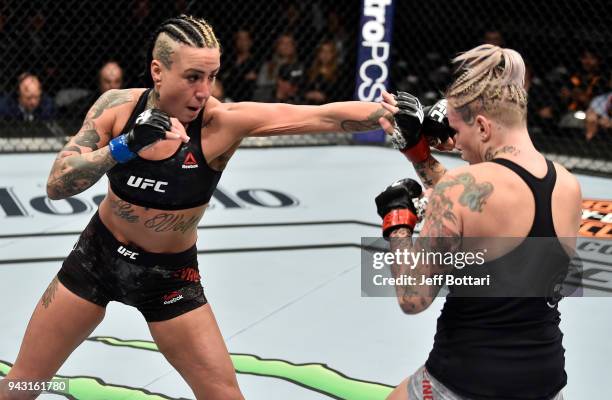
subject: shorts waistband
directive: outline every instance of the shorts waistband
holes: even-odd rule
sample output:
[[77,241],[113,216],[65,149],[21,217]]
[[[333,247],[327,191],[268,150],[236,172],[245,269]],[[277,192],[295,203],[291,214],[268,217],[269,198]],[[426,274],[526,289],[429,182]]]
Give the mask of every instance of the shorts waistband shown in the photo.
[[197,248],[195,244],[187,250],[176,253],[157,253],[149,252],[137,246],[123,243],[116,239],[112,232],[105,226],[100,217],[97,211],[92,218],[90,224],[94,229],[94,234],[99,235],[103,238],[106,247],[110,250],[116,252],[117,257],[121,257],[126,261],[134,264],[153,267],[157,265],[167,268],[177,268],[197,264]]

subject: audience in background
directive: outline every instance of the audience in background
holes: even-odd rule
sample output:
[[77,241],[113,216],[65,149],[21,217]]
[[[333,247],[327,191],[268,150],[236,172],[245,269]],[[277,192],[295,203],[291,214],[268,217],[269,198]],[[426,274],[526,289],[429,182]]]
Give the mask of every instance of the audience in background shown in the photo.
[[490,44],[501,47],[505,47],[505,41],[502,34],[499,30],[495,29],[489,29],[484,32],[482,42],[484,44]]
[[303,81],[304,73],[303,67],[299,64],[285,64],[280,67],[277,79],[274,99],[271,101],[293,104],[303,104],[303,100],[300,89]]
[[534,129],[534,132],[541,132],[547,134],[553,134],[556,127],[555,119],[556,115],[552,100],[552,95],[548,89],[543,83],[541,79],[535,75],[532,65],[526,62],[525,81],[525,89],[528,95],[528,111],[527,115],[529,127]]
[[212,89],[212,96],[220,101],[225,103],[229,103],[234,102],[232,98],[226,96],[226,92],[224,89],[224,85],[223,81],[218,78],[217,78],[214,85]]
[[612,125],[611,121],[612,115],[612,90],[605,94],[597,96],[592,100],[586,113],[585,134],[585,138],[587,141],[591,141],[597,136],[601,139],[610,141],[612,138]]
[[97,90],[93,91],[83,88],[66,88],[59,91],[55,98],[55,103],[61,116],[71,119],[82,120],[93,103],[105,92],[112,89],[120,89],[124,87],[124,73],[122,68],[119,63],[113,60],[109,60],[104,63],[98,71],[97,78]]
[[317,48],[313,63],[308,71],[306,83],[304,89],[304,95],[305,101],[309,104],[322,104],[338,100],[341,89],[338,84],[339,82],[339,74],[337,50],[334,41],[323,41]]
[[99,95],[109,90],[114,89],[121,89],[123,86],[123,71],[120,65],[115,61],[108,61],[101,67],[98,73],[98,77]]
[[26,122],[43,121],[47,121],[55,118],[55,112],[53,102],[48,96],[44,95],[42,85],[38,77],[30,73],[26,72],[19,75],[17,85],[17,92],[13,95],[5,95],[0,100],[0,118],[11,121],[22,121]]
[[254,100],[259,101],[265,101],[273,95],[280,67],[285,64],[294,64],[298,63],[296,43],[292,34],[288,33],[283,33],[277,39],[274,48],[274,52],[271,58],[262,65],[258,74],[256,85],[257,87],[254,96]]
[[226,95],[236,101],[252,100],[259,66],[257,61],[252,53],[253,40],[249,31],[245,29],[241,29],[233,34],[233,42],[234,46],[230,51],[229,55],[220,72],[220,76],[225,85]]
[[343,65],[348,62],[353,62],[353,60],[347,60],[347,54],[350,40],[352,40],[346,29],[341,14],[332,8],[327,14],[327,31],[324,35],[324,39],[333,41],[336,49],[339,65]]
[[587,109],[593,97],[604,93],[607,89],[608,84],[601,70],[601,58],[594,50],[588,49],[584,49],[580,56],[580,65],[578,69],[570,74],[569,78],[564,84],[560,92],[560,96],[565,106],[565,111],[576,111],[581,110],[583,111]]
[[[283,1],[269,30],[257,25],[257,19],[247,20],[249,29],[235,25],[225,39],[224,59],[213,95],[223,101],[261,101],[303,104],[321,104],[333,101],[352,99],[354,91],[355,41],[343,21],[347,13],[336,5],[316,0],[311,7],[292,1]],[[56,29],[56,21],[49,18],[49,8],[42,1],[39,7],[30,7],[27,13],[17,15],[0,0],[0,52],[6,56],[3,60],[5,74],[0,75],[0,117],[6,121],[42,121],[57,117],[62,121],[81,120],[95,100],[106,90],[141,85],[138,74],[143,71],[142,56],[148,49],[128,47],[121,66],[116,61],[108,60],[98,70],[96,88],[92,71],[77,81],[68,73],[71,60],[82,61],[78,53],[67,51],[72,42],[64,38],[66,31]],[[583,49],[575,68],[562,59],[558,64],[552,64],[540,54],[526,53],[534,64],[527,66],[525,86],[529,96],[528,122],[533,135],[582,135],[588,140],[610,138],[610,87],[608,56],[604,46],[592,45]],[[431,104],[438,99],[452,73],[446,61],[452,56],[444,46],[427,46],[423,44],[411,47],[424,54],[402,54],[403,45],[399,44],[392,56],[391,89],[408,90],[419,96],[424,104]],[[155,24],[162,16],[192,9],[185,0],[177,0],[157,8],[151,0],[133,0],[116,24],[127,26],[143,40],[129,41],[141,43],[150,33],[148,27]],[[515,37],[493,25],[489,27],[476,39],[481,42],[524,50],[530,47],[511,42]],[[262,49],[271,48],[271,54],[263,65],[253,46],[255,42]],[[280,26],[283,32],[270,46],[268,32],[274,32]],[[25,69],[35,72],[22,74],[15,90],[15,72]],[[91,34],[108,28],[102,24],[93,24]],[[64,43],[63,47],[53,46],[58,40]],[[299,60],[308,60],[307,70]],[[299,48],[294,33],[301,39]],[[75,41],[80,43],[82,37],[74,37]],[[66,131],[72,131],[72,126],[65,126]]]

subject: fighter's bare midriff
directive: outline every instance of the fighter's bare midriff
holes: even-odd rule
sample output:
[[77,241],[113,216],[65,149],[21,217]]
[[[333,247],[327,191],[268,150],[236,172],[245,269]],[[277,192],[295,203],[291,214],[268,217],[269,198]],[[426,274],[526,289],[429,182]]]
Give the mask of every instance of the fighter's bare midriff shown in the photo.
[[181,210],[163,210],[141,207],[122,200],[109,188],[107,195],[100,205],[99,210],[100,217],[105,226],[111,231],[116,239],[123,243],[136,246],[149,252],[158,253],[176,253],[186,250],[195,244],[197,239],[197,227],[204,214],[207,205]]

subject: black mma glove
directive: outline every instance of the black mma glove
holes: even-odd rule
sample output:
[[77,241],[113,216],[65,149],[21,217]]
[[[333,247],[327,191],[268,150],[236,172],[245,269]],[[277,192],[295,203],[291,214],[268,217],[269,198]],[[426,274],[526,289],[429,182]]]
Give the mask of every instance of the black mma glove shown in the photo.
[[384,238],[388,238],[392,230],[401,227],[406,227],[413,231],[418,221],[418,216],[414,200],[418,200],[422,193],[422,189],[420,184],[414,180],[406,178],[395,182],[378,195],[375,200],[378,214],[383,220],[382,228]]
[[169,116],[164,112],[158,109],[150,109],[141,113],[138,117],[132,130],[111,140],[109,144],[111,155],[117,162],[124,163],[134,158],[140,150],[166,137],[166,131],[170,131],[172,124]]
[[417,97],[405,92],[398,91],[394,96],[399,110],[394,116],[395,121],[394,132],[391,138],[394,147],[400,150],[411,162],[416,163],[425,160],[430,154],[429,146],[421,132],[424,116],[423,109]]
[[425,136],[429,138],[436,138],[440,140],[440,142],[445,142],[449,137],[453,137],[456,132],[449,125],[447,115],[447,99],[441,99],[432,106],[425,107],[423,110],[424,114],[424,120],[422,128],[422,131]]

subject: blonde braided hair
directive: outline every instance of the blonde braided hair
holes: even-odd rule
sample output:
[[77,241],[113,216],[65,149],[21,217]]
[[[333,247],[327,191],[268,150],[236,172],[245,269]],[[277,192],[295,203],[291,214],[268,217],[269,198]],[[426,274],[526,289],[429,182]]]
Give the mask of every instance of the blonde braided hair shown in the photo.
[[466,123],[472,123],[475,115],[479,113],[484,113],[507,125],[513,125],[518,122],[526,122],[527,100],[527,94],[524,88],[525,72],[525,64],[520,54],[514,50],[488,44],[484,44],[459,55],[452,60],[460,74],[447,90],[446,94],[449,104],[460,112]]

